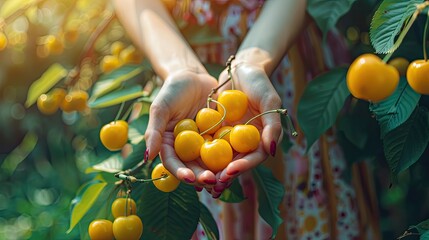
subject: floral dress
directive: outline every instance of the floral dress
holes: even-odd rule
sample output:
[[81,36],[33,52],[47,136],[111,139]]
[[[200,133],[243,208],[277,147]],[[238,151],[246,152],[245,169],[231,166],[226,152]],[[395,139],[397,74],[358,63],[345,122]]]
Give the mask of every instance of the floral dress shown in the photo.
[[[267,160],[267,166],[271,167],[275,175],[284,185],[286,193],[280,208],[284,222],[280,228],[276,239],[362,239],[355,192],[351,185],[341,178],[346,166],[341,150],[337,144],[333,132],[327,134],[313,145],[307,153],[304,137],[291,138],[293,145],[287,152],[277,153],[274,161]],[[258,0],[163,0],[165,4],[202,62],[207,63],[224,64],[231,55],[236,53],[239,44],[256,19],[264,1]],[[331,31],[327,37],[327,44],[322,47],[321,34],[313,23],[307,27],[270,77],[282,100],[283,107],[287,108],[296,124],[296,114],[297,104],[307,82],[322,72],[340,64],[349,62],[345,44],[339,35]],[[221,234],[221,239],[269,239],[272,230],[263,220],[258,217],[254,183],[249,175],[243,173],[240,179],[245,194],[248,199],[241,204],[230,204],[214,199],[204,191],[200,193],[200,199],[210,210],[217,221]],[[201,226],[194,234],[194,239],[207,239]]]

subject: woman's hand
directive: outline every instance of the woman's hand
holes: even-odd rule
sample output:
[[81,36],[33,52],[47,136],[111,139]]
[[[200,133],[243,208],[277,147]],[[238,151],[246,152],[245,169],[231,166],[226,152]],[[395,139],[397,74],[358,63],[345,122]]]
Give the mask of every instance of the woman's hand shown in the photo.
[[170,75],[166,78],[160,91],[154,100],[150,108],[149,121],[145,136],[147,147],[147,159],[152,160],[159,152],[164,166],[174,175],[179,179],[188,183],[194,183],[195,186],[216,183],[215,175],[211,172],[202,168],[197,160],[187,163],[183,163],[177,156],[174,149],[174,136],[173,131],[177,122],[186,118],[194,119],[198,111],[202,108],[206,107],[208,94],[218,85],[216,79],[206,73],[198,73],[188,70],[184,70]]
[[[261,133],[261,140],[258,148],[254,151],[250,153],[236,155],[231,163],[222,171],[217,174],[218,183],[212,188],[211,192],[213,197],[218,197],[220,194],[232,181],[236,177],[241,173],[245,172],[255,167],[259,164],[266,160],[269,154],[274,156],[282,137],[282,128],[279,114],[275,113],[270,113],[257,118],[250,123],[258,128]],[[242,91],[248,96],[248,109],[246,114],[242,119],[237,122],[225,124],[232,126],[240,123],[244,123],[255,115],[271,110],[281,108],[281,100],[270,80],[263,68],[257,64],[245,63],[238,63],[233,71],[232,81],[234,81],[234,88]],[[219,85],[228,79],[228,75],[226,69],[221,75],[219,79]],[[231,89],[232,84],[228,83],[217,92],[219,93],[224,90]]]

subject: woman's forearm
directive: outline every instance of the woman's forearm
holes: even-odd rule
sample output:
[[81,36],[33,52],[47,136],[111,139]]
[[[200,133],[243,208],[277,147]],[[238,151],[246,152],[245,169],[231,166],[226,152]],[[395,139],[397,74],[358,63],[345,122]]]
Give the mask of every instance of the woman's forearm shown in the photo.
[[237,63],[241,61],[248,62],[255,64],[261,65],[268,74],[271,74],[288,49],[293,43],[296,37],[303,28],[306,17],[306,0],[270,0],[265,2],[260,14],[257,20],[248,33],[242,43],[236,55]]
[[144,53],[151,63],[156,73],[164,80],[171,73],[183,70],[191,70],[197,72],[205,72],[204,68],[191,48],[181,34],[170,15],[159,0],[113,0],[115,5],[116,13],[119,19],[124,26],[128,34],[133,41]]

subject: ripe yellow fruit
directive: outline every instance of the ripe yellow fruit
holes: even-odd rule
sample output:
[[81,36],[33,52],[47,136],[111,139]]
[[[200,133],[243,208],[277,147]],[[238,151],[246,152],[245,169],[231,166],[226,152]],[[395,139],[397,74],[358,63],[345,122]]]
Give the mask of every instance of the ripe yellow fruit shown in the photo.
[[118,57],[113,55],[107,55],[105,56],[104,56],[100,64],[100,68],[103,73],[108,73],[120,67],[121,65],[121,63]]
[[142,54],[133,46],[128,46],[128,47],[121,51],[120,54],[120,61],[124,64],[140,64],[142,60]]
[[3,32],[0,32],[0,51],[5,49],[6,48],[8,44],[8,40],[6,36]]
[[62,39],[59,38],[59,37],[52,35],[48,35],[45,40],[45,46],[48,53],[49,54],[51,54],[58,55],[62,53],[64,49],[64,45]]

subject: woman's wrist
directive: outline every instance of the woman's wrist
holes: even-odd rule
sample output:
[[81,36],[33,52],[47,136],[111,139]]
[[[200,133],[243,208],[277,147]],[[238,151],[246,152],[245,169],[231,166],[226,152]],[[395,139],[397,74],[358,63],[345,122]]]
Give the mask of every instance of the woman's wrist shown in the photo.
[[268,75],[271,73],[273,60],[272,58],[268,52],[262,49],[254,47],[250,48],[244,49],[238,51],[232,64],[233,69],[235,66],[236,68],[243,64],[250,65],[263,69]]

